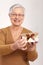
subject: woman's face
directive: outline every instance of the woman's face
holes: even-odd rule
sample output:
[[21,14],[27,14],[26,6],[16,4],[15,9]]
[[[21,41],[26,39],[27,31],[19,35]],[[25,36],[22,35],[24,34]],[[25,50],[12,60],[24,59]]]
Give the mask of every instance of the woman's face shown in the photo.
[[13,12],[9,14],[11,22],[13,25],[20,26],[22,23],[24,19],[24,10],[21,8],[16,8],[11,11]]

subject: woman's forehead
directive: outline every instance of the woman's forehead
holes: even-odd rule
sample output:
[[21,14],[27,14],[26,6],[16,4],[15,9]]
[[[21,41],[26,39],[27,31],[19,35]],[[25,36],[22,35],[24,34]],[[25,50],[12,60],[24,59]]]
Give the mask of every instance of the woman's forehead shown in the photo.
[[13,8],[12,12],[15,13],[23,13],[24,15],[24,12],[23,8],[19,7],[15,7],[17,8]]

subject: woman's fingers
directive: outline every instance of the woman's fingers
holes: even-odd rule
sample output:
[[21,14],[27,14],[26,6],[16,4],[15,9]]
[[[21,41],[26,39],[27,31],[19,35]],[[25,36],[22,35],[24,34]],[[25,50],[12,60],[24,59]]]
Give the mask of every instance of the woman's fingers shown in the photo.
[[25,48],[21,48],[21,50],[27,50],[27,47],[23,47]]
[[22,50],[23,49],[24,49],[25,51],[26,47],[25,49],[24,48],[24,46],[25,48],[27,43],[24,42],[27,40],[23,39],[20,39],[17,44],[18,44],[18,48]]
[[25,43],[21,45],[21,48],[25,47],[27,44]]

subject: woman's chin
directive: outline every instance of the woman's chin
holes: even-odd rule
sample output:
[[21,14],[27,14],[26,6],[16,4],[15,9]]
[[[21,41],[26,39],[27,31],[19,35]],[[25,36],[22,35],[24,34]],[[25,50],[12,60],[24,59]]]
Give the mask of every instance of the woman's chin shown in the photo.
[[18,23],[17,25],[17,23],[12,25],[17,26],[19,26],[22,25]]
[[20,26],[22,24],[19,22],[15,23],[17,22],[13,23],[15,26]]

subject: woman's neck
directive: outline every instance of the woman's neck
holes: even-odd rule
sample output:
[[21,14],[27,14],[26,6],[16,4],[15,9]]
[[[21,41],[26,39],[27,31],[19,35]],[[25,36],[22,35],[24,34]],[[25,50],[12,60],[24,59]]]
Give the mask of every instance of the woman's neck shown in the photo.
[[12,24],[11,29],[16,31],[22,27],[20,26],[15,26],[13,25]]

